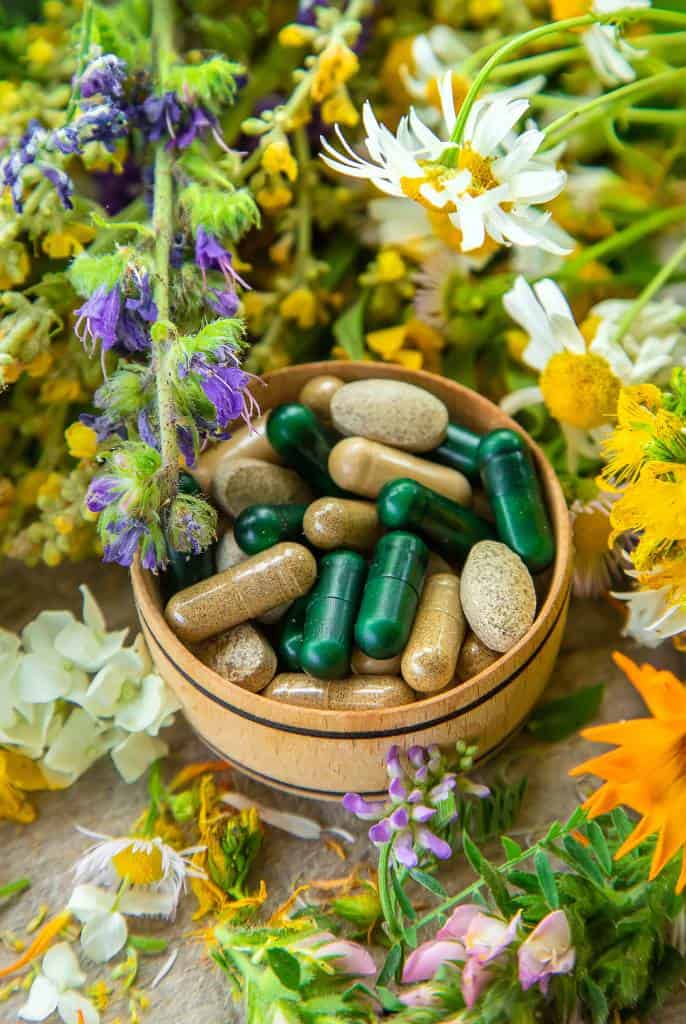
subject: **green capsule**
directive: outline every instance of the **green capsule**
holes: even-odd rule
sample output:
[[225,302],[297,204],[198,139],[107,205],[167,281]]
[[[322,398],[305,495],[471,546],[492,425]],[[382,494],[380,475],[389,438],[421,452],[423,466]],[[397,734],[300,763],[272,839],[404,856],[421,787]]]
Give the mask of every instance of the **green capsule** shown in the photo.
[[480,439],[477,456],[477,468],[481,468],[493,457],[515,451],[526,451],[526,443],[520,434],[508,428],[500,428],[490,432]]
[[267,424],[267,436],[270,443],[287,465],[294,469],[314,488],[322,494],[332,496],[342,496],[346,494],[333,481],[328,471],[329,455],[336,441],[335,436],[320,423],[312,410],[300,403],[286,403],[271,410]]
[[482,540],[496,539],[496,535],[490,524],[467,509],[414,480],[403,478],[386,483],[377,497],[377,511],[382,524],[391,529],[418,530],[434,549],[449,559],[465,559],[473,545]]
[[[169,560],[163,580],[165,594],[171,596],[177,592],[213,575],[214,569],[214,544],[197,554],[181,552],[171,546],[167,540],[167,549]],[[180,493],[191,495],[202,495],[202,490],[194,478],[188,473],[180,472],[178,488]]]
[[426,457],[456,470],[471,478],[478,477],[479,467],[479,447],[481,440],[481,436],[468,429],[456,423],[448,423],[446,435],[441,445],[427,453]]
[[306,611],[311,596],[307,594],[295,600],[283,617],[282,626],[279,642],[279,658],[286,670],[293,671],[300,671],[300,653],[302,645]]
[[318,579],[307,606],[302,645],[300,649],[300,665],[303,671],[318,678],[329,679],[341,678],[349,673],[354,626],[366,573],[366,563],[363,557],[357,553],[346,550],[338,550],[325,555],[320,561]]
[[423,541],[414,534],[402,531],[394,531],[381,538],[375,548],[355,628],[355,642],[368,657],[379,659],[394,657],[404,649],[412,626],[427,567],[429,552]]
[[521,442],[515,447],[507,447],[506,440],[502,435],[507,433],[518,438],[512,431],[496,431],[502,437],[483,445],[486,457],[481,466],[481,476],[496,522],[498,534],[501,540],[517,553],[532,571],[540,571],[552,563],[555,552],[555,546],[551,527],[537,475],[529,455]]
[[234,537],[241,550],[251,555],[256,554],[282,541],[298,539],[302,532],[303,518],[307,508],[306,504],[256,504],[244,509],[237,518],[234,525]]

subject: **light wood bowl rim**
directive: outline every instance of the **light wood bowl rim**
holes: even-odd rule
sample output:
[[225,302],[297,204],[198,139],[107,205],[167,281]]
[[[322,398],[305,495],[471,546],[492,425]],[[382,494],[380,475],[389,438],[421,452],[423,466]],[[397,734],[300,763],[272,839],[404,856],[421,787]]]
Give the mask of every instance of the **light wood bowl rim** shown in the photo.
[[[556,555],[546,596],[531,627],[515,646],[493,664],[464,683],[405,705],[371,710],[324,710],[280,703],[232,684],[203,664],[175,635],[165,620],[153,575],[142,568],[137,557],[131,569],[132,588],[138,614],[170,663],[207,699],[222,702],[225,709],[256,722],[307,735],[359,738],[407,734],[413,729],[422,730],[453,717],[448,708],[464,705],[463,714],[494,696],[514,675],[519,676],[548,641],[567,605],[572,575],[572,534],[566,501],[555,471],[540,448],[520,426],[485,397],[449,378],[421,370],[409,371],[397,365],[370,361],[329,361],[293,365],[264,375],[264,384],[301,378],[301,385],[309,378],[324,374],[338,375],[349,380],[373,377],[410,381],[433,391],[436,385],[454,390],[463,403],[469,405],[478,419],[496,410],[503,425],[518,432],[525,438],[536,463],[546,497],[556,544]],[[430,711],[443,705],[447,713],[432,721]],[[371,719],[381,728],[364,729]],[[263,388],[259,384],[254,390],[258,400]]]

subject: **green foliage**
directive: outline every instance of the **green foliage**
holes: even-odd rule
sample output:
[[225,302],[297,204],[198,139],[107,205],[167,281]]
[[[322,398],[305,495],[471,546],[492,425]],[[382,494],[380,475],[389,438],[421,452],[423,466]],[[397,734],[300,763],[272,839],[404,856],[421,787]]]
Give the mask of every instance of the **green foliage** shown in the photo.
[[118,249],[114,252],[102,255],[91,255],[85,252],[76,257],[69,268],[68,275],[75,290],[84,297],[92,295],[99,287],[109,291],[121,280],[126,267],[127,255],[124,250]]
[[507,832],[512,828],[519,814],[527,791],[528,779],[523,776],[513,782],[497,781],[490,786],[490,795],[478,800],[468,799],[463,795],[459,801],[456,833],[463,828],[476,843],[483,844]]
[[601,704],[604,692],[604,685],[600,684],[579,689],[569,696],[553,700],[540,705],[534,711],[527,725],[527,730],[540,739],[549,742],[560,741],[576,733],[595,717]]
[[103,51],[114,53],[123,59],[133,68],[141,67],[150,61],[150,4],[144,0],[123,0],[114,4],[93,4],[93,41],[101,46]]
[[221,56],[216,56],[200,64],[176,64],[170,70],[165,85],[182,97],[187,94],[214,113],[218,113],[221,108],[232,101],[237,91],[236,76],[244,70],[240,64],[230,61]]
[[249,189],[215,188],[194,183],[185,188],[181,194],[180,202],[189,215],[194,232],[200,227],[220,238],[229,237],[234,243],[253,227],[258,227],[260,223],[260,212]]
[[363,291],[359,299],[346,310],[334,323],[332,329],[337,342],[346,352],[351,359],[358,360],[363,358],[365,354],[364,333],[364,320],[368,297],[368,293]]

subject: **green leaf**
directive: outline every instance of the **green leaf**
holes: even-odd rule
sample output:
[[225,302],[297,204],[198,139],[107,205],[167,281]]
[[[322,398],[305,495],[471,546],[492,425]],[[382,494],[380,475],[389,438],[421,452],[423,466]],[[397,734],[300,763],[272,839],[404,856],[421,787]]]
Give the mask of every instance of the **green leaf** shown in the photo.
[[382,986],[396,978],[403,958],[402,951],[402,947],[400,943],[396,943],[391,948],[382,967],[377,979],[377,986]]
[[560,905],[559,896],[553,872],[546,854],[543,850],[538,850],[534,856],[534,864],[538,880],[544,897],[548,905],[552,909],[558,909]]
[[124,256],[123,251],[119,250],[113,253],[100,256],[94,256],[84,253],[78,256],[69,267],[68,276],[75,290],[84,297],[92,295],[99,287],[109,291],[118,283],[125,270]]
[[523,852],[522,848],[518,843],[507,836],[501,836],[501,843],[506,857],[508,861],[518,858]]
[[466,832],[463,832],[462,842],[463,846],[463,850],[468,861],[473,869],[477,874],[481,874],[482,866],[484,858],[476,845],[470,838]]
[[447,892],[441,883],[432,875],[418,868],[413,868],[408,872],[415,882],[432,893],[442,898],[447,898]]
[[141,953],[148,955],[156,955],[165,952],[168,947],[168,943],[166,939],[144,936],[128,935],[128,944]]
[[285,950],[280,948],[272,948],[267,950],[267,959],[270,967],[278,979],[286,988],[297,991],[300,987],[301,981],[300,965],[297,959],[291,954]]
[[332,325],[333,334],[339,344],[353,360],[361,360],[365,355],[364,332],[364,321],[365,311],[369,294],[365,291],[360,295],[359,299],[342,314]]
[[585,847],[576,839],[573,836],[569,835],[564,837],[563,844],[566,852],[580,873],[590,881],[602,888],[604,885],[604,880],[596,862],[589,849]]
[[604,833],[596,821],[590,821],[587,826],[587,834],[600,865],[605,873],[609,878],[613,873],[613,865],[612,858]]
[[194,232],[200,227],[220,238],[228,237],[237,242],[251,227],[260,225],[260,212],[250,191],[246,188],[233,190],[229,187],[217,188],[195,182],[187,186],[180,195],[180,203],[189,213]]
[[593,1024],[606,1024],[609,1016],[609,1008],[606,997],[598,985],[587,974],[583,974],[580,983],[581,998],[588,1008],[590,1012]]
[[342,997],[344,1001],[350,1000],[354,996],[359,993],[367,996],[380,1004],[383,1009],[388,1012],[393,1012],[405,1009],[405,1006],[391,990],[383,986],[378,985],[373,989],[361,982],[357,982],[352,985],[344,992]]
[[390,874],[393,891],[403,913],[412,921],[416,919],[416,913],[412,904],[404,890],[399,878],[396,870],[392,868]]
[[220,55],[199,64],[176,65],[170,69],[166,84],[180,95],[190,94],[192,98],[215,112],[223,105],[232,101],[237,90],[235,78],[243,69],[241,65],[227,60]]
[[550,701],[541,705],[535,710],[527,725],[527,730],[538,738],[547,742],[554,742],[562,740],[576,733],[596,716],[603,697],[604,685],[599,684],[578,690],[570,696]]
[[476,873],[480,875],[489,889],[498,908],[505,916],[509,916],[513,908],[513,904],[505,883],[499,872],[481,853],[474,842],[470,838],[466,832],[463,832],[463,850],[470,864]]
[[23,878],[0,887],[0,900],[5,900],[21,893],[30,887],[31,883],[28,878]]

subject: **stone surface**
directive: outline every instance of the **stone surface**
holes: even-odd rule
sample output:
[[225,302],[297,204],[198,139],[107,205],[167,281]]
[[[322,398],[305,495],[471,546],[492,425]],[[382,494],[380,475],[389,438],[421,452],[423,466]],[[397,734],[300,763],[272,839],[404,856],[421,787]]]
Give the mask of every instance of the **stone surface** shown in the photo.
[[[30,891],[0,909],[0,931],[23,928],[43,902],[54,912],[62,906],[71,884],[71,865],[88,844],[75,830],[76,824],[112,833],[125,832],[146,802],[145,783],[125,786],[107,760],[96,766],[70,790],[38,796],[39,819],[28,827],[0,822],[1,861],[0,884],[28,874],[34,883]],[[573,605],[562,651],[546,697],[562,696],[591,683],[605,682],[606,690],[598,721],[609,721],[641,715],[644,705],[609,657],[617,647],[636,660],[646,660],[686,676],[686,661],[668,645],[657,651],[647,651],[620,639],[618,614],[609,603],[578,602]],[[151,996],[151,1007],[141,1020],[155,1024],[239,1024],[241,1017],[218,968],[207,958],[202,944],[191,937],[198,925],[190,919],[194,900],[184,901],[175,924],[155,921],[135,927],[136,932],[163,935],[181,952],[172,971]],[[253,880],[264,878],[270,893],[269,908],[278,905],[297,884],[309,878],[341,877],[355,864],[374,857],[363,823],[352,822],[341,807],[290,797],[236,776],[235,787],[266,804],[308,815],[330,825],[344,825],[357,836],[344,866],[325,844],[305,842],[270,830]],[[136,625],[126,573],[94,562],[57,570],[28,569],[8,562],[0,576],[0,627],[18,629],[42,609],[68,607],[80,611],[79,582],[87,581],[104,608],[110,629]],[[577,737],[549,746],[523,733],[481,773],[486,780],[498,771],[512,778],[525,772],[529,779],[529,793],[515,833],[522,844],[535,835],[553,818],[567,816],[582,793],[582,786],[567,776],[568,769],[588,757],[593,747]],[[206,757],[206,752],[182,720],[171,731],[172,760],[176,766]],[[655,1019],[655,1024],[682,1024],[686,1018],[686,992],[681,989]],[[443,870],[441,879],[451,892],[472,876],[461,860]],[[14,1024],[21,1001],[20,995],[0,1005],[0,1021]],[[139,984],[149,984],[164,958],[143,959]],[[103,1017],[104,1024],[128,1017],[125,1003],[112,1004]],[[9,962],[12,954],[0,947],[0,965]]]

